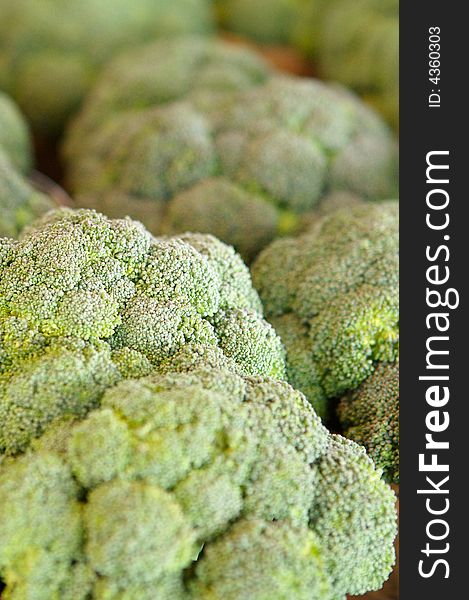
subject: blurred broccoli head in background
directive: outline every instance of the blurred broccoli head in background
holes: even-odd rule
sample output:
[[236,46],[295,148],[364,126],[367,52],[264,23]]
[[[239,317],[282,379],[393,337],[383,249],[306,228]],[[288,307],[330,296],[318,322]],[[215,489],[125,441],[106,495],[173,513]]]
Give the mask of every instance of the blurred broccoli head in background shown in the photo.
[[205,33],[212,29],[212,8],[210,0],[90,0],[0,0],[1,29],[0,36],[0,89],[5,89],[14,96],[37,131],[49,135],[58,134],[69,117],[79,106],[84,95],[93,82],[101,66],[120,49],[151,39],[189,33]]
[[26,122],[16,106],[8,96],[0,92],[0,236],[16,237],[23,227],[54,206],[51,199],[33,189],[26,179],[32,167],[32,151],[28,128]]
[[113,221],[93,211],[62,209],[47,214],[37,226],[29,229],[20,241],[0,239],[0,452],[13,453],[22,449],[54,418],[63,414],[82,414],[95,404],[106,387],[122,378],[147,373],[188,345],[194,348],[192,361],[209,349],[217,348],[234,369],[246,374],[284,378],[284,348],[272,327],[263,319],[259,297],[252,286],[249,271],[235,251],[210,235],[188,234],[175,238],[153,238],[140,223],[128,219]]
[[263,301],[267,317],[281,336],[287,350],[287,376],[292,385],[303,391],[321,416],[330,416],[332,400],[356,388],[372,374],[380,362],[393,362],[397,359],[399,335],[398,272],[398,202],[386,202],[373,204],[361,204],[332,212],[313,225],[310,231],[298,237],[275,241],[260,254],[252,269],[254,283]]
[[7,597],[16,600],[27,596],[42,600],[55,596],[64,600],[96,599],[163,600],[292,600],[342,600],[346,593],[360,593],[381,587],[394,561],[393,539],[396,533],[395,497],[361,447],[340,437],[330,435],[304,397],[285,383],[263,378],[243,377],[221,367],[203,365],[188,371],[156,373],[141,379],[124,381],[105,393],[100,407],[82,420],[58,420],[34,443],[31,451],[19,457],[5,459],[0,467],[0,576],[5,581]]
[[395,128],[398,122],[399,20],[399,0],[262,0],[255,2],[248,0],[217,0],[218,14],[222,26],[233,32],[249,37],[262,44],[283,44],[295,47],[313,60],[318,72],[324,77],[335,80],[354,89],[384,115]]
[[316,0],[305,4],[304,12],[293,37],[293,42],[314,56],[317,61],[320,73],[324,76],[338,81],[352,88],[369,101],[381,112],[392,125],[397,126],[398,121],[399,87],[399,0],[337,0],[326,2]]
[[[208,232],[233,245],[248,260],[277,235],[293,231],[298,227],[304,214],[316,208],[325,193],[346,189],[369,200],[391,196],[396,188],[396,144],[389,130],[378,117],[354,96],[344,90],[313,80],[274,76],[265,83],[246,91],[221,94],[214,76],[188,100],[156,108],[145,99],[152,94],[132,94],[133,102],[127,97],[125,77],[121,92],[116,76],[110,78],[115,84],[111,92],[108,84],[95,88],[94,101],[90,101],[72,128],[65,146],[69,184],[82,205],[97,208],[114,216],[130,215],[140,219],[153,231],[174,233],[189,230]],[[125,98],[110,109],[109,95]],[[259,84],[261,78],[257,75],[250,83]],[[102,96],[104,110],[98,110]]]

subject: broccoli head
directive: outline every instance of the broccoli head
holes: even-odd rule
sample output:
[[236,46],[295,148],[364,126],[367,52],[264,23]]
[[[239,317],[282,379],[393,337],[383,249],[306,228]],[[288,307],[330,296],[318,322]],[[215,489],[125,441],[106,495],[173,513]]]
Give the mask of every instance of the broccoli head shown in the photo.
[[391,483],[399,484],[399,363],[380,364],[373,373],[358,389],[345,396],[341,401],[338,407],[338,415],[346,437],[351,439],[364,446],[373,460],[383,471],[386,480]]
[[2,30],[0,36],[0,53],[2,57],[0,68],[0,87],[13,94],[36,130],[45,135],[58,135],[70,115],[77,110],[83,97],[92,84],[101,66],[121,49],[131,47],[138,43],[157,38],[192,33],[206,33],[212,29],[212,8],[210,0],[94,0],[41,0],[1,0]]
[[5,458],[0,465],[0,574],[7,598],[61,599],[192,600],[308,600],[343,600],[346,593],[359,593],[382,586],[394,561],[393,540],[396,533],[395,496],[362,448],[337,436],[331,436],[303,395],[283,382],[261,377],[249,377],[203,363],[189,370],[157,372],[140,379],[128,379],[105,391],[100,407],[81,420],[74,418],[56,420],[23,456]]
[[25,178],[29,173],[32,165],[32,151],[28,128],[25,120],[9,97],[0,92],[0,237],[16,237],[25,226],[54,206],[53,200],[34,189]]
[[126,101],[126,110],[115,111],[95,126],[93,134],[88,137],[76,127],[66,146],[69,184],[83,206],[100,209],[114,216],[130,215],[141,219],[152,231],[171,233],[195,229],[213,234],[234,246],[248,261],[274,236],[296,230],[303,214],[317,207],[324,195],[333,191],[349,191],[370,200],[388,197],[396,189],[396,146],[392,135],[380,119],[354,96],[344,90],[313,80],[276,76],[249,90],[194,98],[160,107],[140,108],[140,94],[135,92],[132,106]]
[[389,201],[383,203],[361,204],[332,212],[314,225],[310,231],[296,238],[287,238],[275,241],[262,252],[253,266],[253,280],[264,303],[267,316],[283,340],[287,353],[287,373],[290,383],[305,393],[322,416],[327,416],[330,409],[330,401],[356,388],[373,373],[379,362],[393,362],[397,359],[399,334],[398,281],[398,203]]
[[283,345],[271,326],[263,319],[259,297],[252,286],[249,271],[235,251],[210,235],[186,234],[179,237],[153,238],[140,223],[126,219],[113,221],[91,210],[60,209],[48,213],[18,241],[4,240],[0,246],[0,452],[14,453],[26,447],[31,438],[39,434],[47,423],[61,414],[80,414],[96,402],[105,387],[123,377],[144,375],[179,352],[184,345],[192,345],[194,355],[210,353],[204,347],[214,347],[242,373],[283,378],[285,369]]

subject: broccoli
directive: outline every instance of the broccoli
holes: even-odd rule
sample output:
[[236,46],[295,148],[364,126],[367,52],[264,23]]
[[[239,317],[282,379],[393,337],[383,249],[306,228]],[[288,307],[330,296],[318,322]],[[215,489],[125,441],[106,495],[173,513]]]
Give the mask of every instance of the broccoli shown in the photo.
[[39,216],[54,206],[52,199],[37,191],[29,184],[25,177],[29,174],[32,166],[32,151],[28,128],[24,119],[13,102],[4,94],[0,92],[0,237],[16,237],[23,228]]
[[341,0],[330,2],[318,8],[317,1],[309,4],[309,17],[305,9],[293,40],[307,51],[311,48],[311,39],[315,39],[313,50],[317,59],[320,71],[323,76],[337,80],[354,89],[378,108],[393,125],[397,127],[399,92],[398,70],[399,52],[399,0]]
[[140,95],[133,91],[133,103],[124,102],[126,109],[115,111],[95,125],[93,134],[89,136],[77,126],[66,144],[68,183],[82,206],[101,209],[112,216],[130,215],[141,220],[154,232],[173,233],[194,229],[215,235],[236,248],[249,262],[266,243],[278,235],[296,231],[303,215],[317,206],[323,195],[331,191],[346,190],[370,200],[388,197],[396,189],[396,146],[393,136],[379,118],[350,93],[317,81],[273,75],[266,83],[241,92],[192,98],[162,107],[141,107]]
[[329,433],[302,394],[282,382],[263,377],[248,377],[202,362],[188,370],[155,372],[143,378],[122,381],[105,392],[100,406],[83,419],[74,418],[58,419],[22,456],[5,458],[0,465],[0,574],[7,598],[61,599],[192,600],[292,600],[343,600],[346,593],[360,593],[382,586],[394,561],[393,540],[396,534],[395,496],[361,446]]
[[5,94],[0,91],[0,147],[6,158],[8,158],[13,168],[22,173],[28,173],[32,166],[32,152],[29,131],[26,122],[14,102]]
[[372,459],[383,471],[386,480],[391,483],[399,484],[399,363],[380,363],[369,378],[363,382],[359,389],[345,396],[341,401],[338,407],[338,415],[344,431],[344,435],[360,444],[364,445]]
[[296,238],[287,238],[275,241],[260,254],[252,269],[253,281],[264,303],[267,317],[281,336],[287,351],[287,377],[291,384],[305,393],[321,416],[328,417],[331,411],[331,400],[357,388],[375,369],[380,362],[393,362],[397,359],[399,334],[398,283],[398,203],[389,201],[383,203],[361,204],[332,212],[314,225],[310,231]]
[[100,68],[120,49],[132,47],[137,43],[162,37],[193,33],[209,33],[212,28],[212,8],[210,0],[95,0],[0,0],[0,13],[2,17],[2,30],[0,36],[0,88],[14,95],[36,131],[43,135],[54,136],[59,135],[66,121],[78,108],[87,90],[91,87]]
[[335,80],[354,89],[380,111],[393,126],[397,127],[398,116],[399,0],[294,0],[217,0],[219,17],[223,26],[237,33],[245,35],[261,43],[287,44],[296,48],[304,55],[314,60],[316,68],[324,78]]
[[263,318],[259,297],[252,286],[249,271],[235,251],[210,235],[186,234],[176,237],[153,238],[140,223],[127,219],[113,221],[93,211],[62,208],[48,213],[18,241],[4,240],[0,246],[0,452],[14,453],[26,448],[32,437],[39,435],[48,422],[63,414],[82,414],[98,401],[104,389],[121,378],[145,375],[189,344],[200,354],[209,353],[204,347],[217,347],[243,374],[285,377],[284,348],[274,330]]

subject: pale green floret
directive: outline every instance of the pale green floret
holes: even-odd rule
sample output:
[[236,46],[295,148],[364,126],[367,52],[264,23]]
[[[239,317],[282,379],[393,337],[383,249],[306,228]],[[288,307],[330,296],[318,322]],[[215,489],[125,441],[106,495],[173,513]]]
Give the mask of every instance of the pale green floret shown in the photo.
[[287,352],[287,376],[290,382],[304,392],[322,416],[328,416],[330,400],[358,387],[374,370],[379,362],[393,362],[397,359],[399,336],[398,278],[398,205],[395,201],[370,205],[363,203],[333,212],[314,223],[310,231],[297,238],[276,241],[262,252],[253,267],[253,280],[264,303],[267,316],[281,336]]
[[119,51],[146,41],[189,34],[206,34],[212,30],[212,8],[210,0],[135,0],[131,3],[126,0],[43,0],[39,3],[34,0],[1,0],[2,29],[0,37],[0,87],[13,94],[35,129],[45,135],[58,135],[67,121],[78,108],[85,94],[92,86],[102,66]]
[[164,576],[156,581],[147,584],[135,585],[129,585],[124,589],[120,588],[118,584],[111,578],[101,577],[97,580],[93,590],[92,600],[155,600],[156,597],[159,600],[191,600],[186,590],[180,575],[177,573]]
[[[98,404],[100,398],[105,389],[119,380],[121,376],[112,362],[107,344],[90,345],[80,341],[63,341],[38,349],[36,354],[22,356],[18,353],[16,361],[11,365],[2,365],[0,359],[0,367],[4,367],[0,375],[0,452],[12,454],[25,449],[33,438],[41,434],[44,429],[52,420],[65,414],[83,416]],[[6,340],[3,345],[7,348],[10,340]]]
[[338,408],[338,415],[346,436],[358,443],[364,445],[376,465],[382,469],[385,479],[390,483],[399,484],[399,364],[395,363],[379,365],[371,376],[361,385],[359,389],[349,394],[342,399]]
[[21,230],[35,219],[53,207],[53,200],[35,190],[27,181],[25,177],[30,172],[32,165],[32,150],[28,127],[25,120],[9,97],[0,91],[0,237],[17,237]]
[[129,584],[146,583],[158,578],[166,573],[177,572],[188,564],[194,553],[195,532],[174,497],[160,488],[142,481],[123,481],[115,480],[93,489],[88,495],[83,517],[83,526],[86,537],[85,551],[89,561],[97,573],[114,580],[123,589]]
[[[78,119],[65,146],[68,159],[68,180],[81,205],[99,208],[115,216],[131,215],[142,220],[154,231],[176,233],[195,230],[212,233],[237,248],[245,258],[251,259],[274,237],[297,230],[301,225],[302,216],[319,206],[322,198],[332,192],[345,191],[373,200],[391,197],[396,187],[396,144],[389,130],[379,118],[350,93],[319,81],[273,76],[266,83],[241,92],[222,95],[213,93],[211,102],[192,96],[184,102],[174,102],[164,107],[146,106],[112,112],[97,122],[88,138]],[[86,107],[81,120],[86,119]]]
[[38,453],[2,463],[0,479],[0,578],[7,588],[2,593],[9,599],[32,598],[39,600],[50,600],[71,575],[72,563],[81,556],[82,537],[81,514],[77,494],[78,489],[67,466],[56,455]]
[[376,469],[373,462],[367,455],[364,448],[340,436],[332,435],[330,445],[319,461],[317,470],[318,476],[315,499],[310,513],[311,527],[318,537],[322,545],[329,572],[332,573],[333,586],[337,593],[363,594],[367,591],[380,589],[384,580],[388,577],[395,558],[394,547],[390,544],[384,546],[380,541],[394,538],[397,532],[392,490],[381,480],[381,471]]
[[82,419],[56,420],[22,457],[5,457],[0,464],[0,580],[5,584],[4,598],[118,600],[285,599],[342,600],[347,592],[361,592],[381,585],[393,564],[393,541],[396,531],[394,496],[362,448],[329,434],[304,396],[285,383],[265,378],[242,377],[230,371],[204,366],[185,372],[157,373],[138,380],[127,380],[104,392],[101,407]]
[[[153,238],[140,223],[126,219],[113,221],[93,211],[62,209],[45,216],[17,242],[1,241],[0,250],[0,452],[14,453],[23,449],[53,418],[66,414],[82,415],[96,404],[105,388],[122,378],[145,375],[179,356],[187,344],[202,356],[212,353],[216,361],[243,374],[285,377],[283,346],[273,329],[262,317],[260,300],[252,286],[248,269],[234,250],[209,235],[186,234],[178,238]],[[190,363],[190,354],[181,360]]]
[[208,546],[196,568],[196,580],[192,587],[193,597],[202,600],[290,600],[332,600],[330,584],[324,570],[320,547],[316,537],[305,528],[295,529],[285,523],[270,523],[254,520],[238,522],[228,534]]

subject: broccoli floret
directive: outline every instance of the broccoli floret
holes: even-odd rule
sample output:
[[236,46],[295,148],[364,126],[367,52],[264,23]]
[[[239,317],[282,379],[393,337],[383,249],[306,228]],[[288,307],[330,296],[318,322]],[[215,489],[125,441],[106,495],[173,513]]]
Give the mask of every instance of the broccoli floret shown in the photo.
[[56,0],[1,0],[2,30],[0,37],[0,53],[2,57],[0,68],[0,87],[12,94],[21,106],[34,128],[42,134],[54,136],[60,133],[66,121],[78,108],[84,95],[92,85],[101,67],[120,50],[145,41],[193,33],[208,33],[212,28],[212,8],[210,0],[135,0],[131,3],[126,0],[69,0],[65,2]]
[[194,231],[213,232],[221,239],[226,240],[240,251],[248,263],[254,259],[259,250],[277,236],[281,226],[281,214],[274,205],[265,201],[262,197],[254,195],[224,178],[206,178],[188,190],[177,195],[169,203],[159,225],[163,231],[183,231],[189,228]]
[[367,455],[364,448],[340,436],[334,435],[330,439],[330,445],[319,461],[316,493],[310,516],[312,529],[320,538],[326,558],[329,572],[332,573],[333,587],[341,593],[362,594],[371,589],[380,589],[383,582],[383,572],[388,576],[395,557],[394,549],[391,544],[381,545],[379,541],[393,539],[396,534],[395,509],[392,502],[383,502],[383,489],[388,489],[381,478],[381,472]]
[[281,335],[287,351],[287,375],[291,383],[305,392],[321,416],[327,416],[330,405],[330,400],[358,387],[374,370],[379,362],[396,360],[399,340],[398,279],[398,205],[395,201],[370,205],[365,204],[333,212],[314,225],[310,231],[298,237],[275,241],[261,253],[253,267],[253,280],[264,303],[266,314]]
[[203,356],[218,348],[226,366],[231,363],[243,374],[283,378],[285,374],[284,349],[274,330],[263,318],[259,297],[252,286],[249,271],[235,251],[210,235],[186,234],[178,238],[153,238],[140,223],[129,220],[111,220],[93,211],[61,209],[47,214],[18,241],[5,243],[0,258],[0,450],[11,453],[24,449],[32,437],[41,433],[47,423],[61,414],[82,414],[97,402],[105,387],[120,379],[143,375],[177,357],[185,345],[192,345]]
[[[226,94],[210,93],[211,101],[195,96],[160,107],[141,105],[140,95],[132,91],[132,104],[125,94],[125,78],[122,92],[124,109],[110,111],[95,125],[93,133],[88,137],[79,122],[86,122],[86,107],[66,143],[68,181],[81,205],[102,210],[114,216],[130,215],[141,220],[154,232],[175,233],[194,230],[213,234],[234,246],[249,261],[268,241],[281,234],[290,233],[300,227],[302,215],[317,207],[323,196],[333,191],[348,191],[369,200],[386,198],[394,193],[396,185],[396,145],[391,133],[378,117],[350,93],[315,80],[273,76],[266,83],[241,92]],[[117,96],[120,88],[118,81],[113,89]]]
[[396,532],[393,491],[380,479],[380,474],[361,447],[329,434],[304,396],[285,383],[261,377],[246,377],[218,368],[199,366],[188,372],[157,372],[147,377],[123,381],[105,392],[100,407],[83,419],[55,421],[24,455],[4,459],[0,466],[0,574],[7,598],[19,599],[25,589],[34,599],[73,598],[73,590],[80,590],[76,598],[141,600],[148,598],[178,599],[288,599],[343,600],[345,594],[380,587],[394,561],[393,542]]
[[[10,365],[1,364],[0,383],[0,452],[13,453],[28,446],[32,437],[39,435],[53,419],[64,414],[84,415],[98,404],[100,397],[107,387],[119,381],[121,375],[111,360],[109,346],[104,343],[90,345],[80,341],[73,344],[68,341],[47,346],[37,355],[18,355],[18,359]],[[12,340],[5,336],[4,345],[8,347]]]
[[279,600],[317,600],[332,600],[329,580],[326,576],[321,558],[321,550],[315,536],[306,529],[293,529],[290,524],[250,520],[238,522],[228,534],[208,546],[196,568],[196,579],[192,587],[194,598],[217,600],[265,600],[272,598]]
[[343,428],[345,436],[364,446],[373,460],[383,471],[385,479],[391,483],[399,484],[399,363],[387,363],[378,366],[372,375],[361,385],[359,389],[349,394],[342,399],[338,408],[338,415]]
[[298,233],[303,233],[314,230],[313,227],[320,226],[321,219],[339,209],[356,207],[366,201],[357,195],[351,192],[343,190],[338,190],[340,191],[331,192],[322,199],[320,204],[316,209],[305,214],[302,218]]

